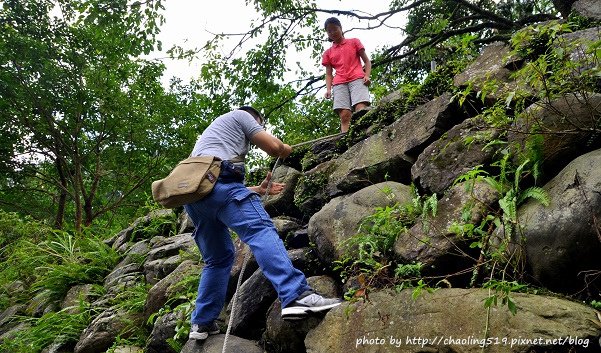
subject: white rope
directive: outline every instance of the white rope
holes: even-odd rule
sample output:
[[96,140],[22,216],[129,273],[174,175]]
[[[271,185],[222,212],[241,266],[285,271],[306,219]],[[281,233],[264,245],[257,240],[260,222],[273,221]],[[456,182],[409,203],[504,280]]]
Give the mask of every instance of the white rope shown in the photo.
[[[251,252],[250,247],[245,255],[242,266],[237,283],[235,292],[232,301],[232,306],[229,321],[225,335],[222,353],[226,353],[227,349],[227,345],[233,321],[235,315],[238,296],[239,289],[241,285],[243,276],[248,262],[250,258]],[[273,174],[278,165],[280,158],[278,157],[275,163],[271,173],[272,173],[271,177],[268,183],[264,197],[266,199],[269,194],[272,183],[273,178]],[[244,242],[243,245],[244,248]]]

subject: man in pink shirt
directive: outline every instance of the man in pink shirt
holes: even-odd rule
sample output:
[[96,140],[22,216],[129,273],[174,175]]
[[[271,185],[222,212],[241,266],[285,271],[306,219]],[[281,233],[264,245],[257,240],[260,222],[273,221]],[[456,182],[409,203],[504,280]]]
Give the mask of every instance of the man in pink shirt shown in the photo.
[[[370,83],[371,63],[360,40],[355,38],[345,39],[340,22],[336,17],[326,19],[325,27],[329,40],[333,42],[332,46],[323,53],[322,63],[326,68],[326,91],[325,96],[328,100],[333,96],[334,111],[338,113],[341,121],[341,132],[347,132],[349,128],[353,110],[357,111],[366,108],[370,103],[369,91],[367,87]],[[365,71],[362,66],[361,59],[365,66]]]

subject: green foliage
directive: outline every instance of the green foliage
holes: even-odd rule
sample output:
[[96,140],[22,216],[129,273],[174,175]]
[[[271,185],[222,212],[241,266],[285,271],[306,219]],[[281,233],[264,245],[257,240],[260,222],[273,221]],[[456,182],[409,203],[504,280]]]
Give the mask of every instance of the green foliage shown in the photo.
[[35,270],[35,280],[31,287],[32,291],[49,291],[51,300],[60,300],[73,285],[80,284],[101,282],[108,273],[113,270],[119,258],[115,250],[103,243],[100,239],[96,239],[89,235],[85,237],[77,237],[65,232],[55,231],[54,236],[35,246],[39,249],[33,259],[33,263],[41,263]]
[[[334,270],[339,271],[344,280],[354,278],[358,280],[361,287],[358,291],[365,291],[372,288],[394,287],[398,290],[409,287],[413,287],[417,296],[424,289],[430,290],[428,283],[423,280],[420,273],[423,267],[422,263],[410,264],[396,264],[393,248],[398,236],[406,232],[419,218],[426,226],[428,217],[436,215],[437,205],[437,198],[435,194],[430,196],[418,196],[416,187],[412,186],[413,200],[409,203],[375,208],[374,213],[364,218],[360,224],[356,235],[346,240],[343,245],[346,250],[345,255],[339,260],[334,262]],[[347,298],[357,294],[357,288],[351,288],[351,292],[347,293]]]
[[19,320],[30,328],[16,331],[13,337],[7,338],[0,343],[0,351],[6,352],[23,353],[39,353],[46,347],[54,343],[67,343],[75,344],[79,339],[83,330],[90,324],[93,312],[90,311],[89,303],[81,302],[77,312],[73,312],[67,309],[56,312],[48,313],[39,318],[30,318],[24,317]]
[[131,231],[130,240],[150,239],[156,236],[163,236],[168,237],[176,234],[177,230],[177,214],[173,211],[159,217],[151,217],[149,222],[141,222]]
[[[3,169],[0,181],[0,195],[4,201],[3,208],[47,220],[58,228],[80,232],[101,217],[103,226],[123,219],[122,214],[132,216],[143,199],[152,179],[189,152],[198,120],[198,108],[193,105],[197,99],[191,99],[175,85],[172,92],[167,92],[160,83],[164,67],[161,63],[140,59],[140,55],[148,53],[161,44],[155,39],[163,20],[160,12],[163,8],[161,0],[154,0],[130,4],[124,1],[63,1],[59,7],[54,1],[25,0],[21,1],[5,1],[0,11],[0,22],[4,24],[0,42],[0,61],[2,66],[0,94],[4,97],[0,111],[0,126],[7,129],[12,144],[3,146],[0,159],[9,161],[9,168]],[[62,16],[51,15],[56,5]]]
[[484,306],[487,308],[498,305],[500,300],[500,305],[507,305],[508,310],[514,315],[517,313],[517,307],[515,302],[511,296],[511,293],[525,290],[528,287],[515,281],[508,282],[510,281],[500,280],[502,281],[492,279],[484,284],[484,288],[489,288],[495,292],[484,300]]
[[147,297],[151,286],[144,281],[142,276],[142,281],[134,283],[133,285],[129,285],[125,287],[111,299],[111,303],[117,308],[130,313],[141,313],[143,312]]

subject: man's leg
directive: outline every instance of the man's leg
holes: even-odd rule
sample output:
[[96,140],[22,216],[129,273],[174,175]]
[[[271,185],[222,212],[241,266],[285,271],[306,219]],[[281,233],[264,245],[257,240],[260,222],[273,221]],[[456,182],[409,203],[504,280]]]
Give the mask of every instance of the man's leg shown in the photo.
[[252,252],[267,279],[271,281],[284,307],[310,288],[303,273],[297,269],[293,267],[283,243],[280,239],[269,216],[264,209],[257,194],[247,194],[239,197],[222,208],[218,216],[220,220],[234,230],[241,240],[250,246]]
[[345,109],[339,109],[338,112],[340,118],[341,124],[341,132],[345,132],[349,131],[352,114],[351,110]]
[[203,325],[211,325],[219,315],[224,305],[231,270],[235,257],[235,251],[228,228],[218,220],[212,219],[201,211],[210,205],[197,203],[190,205],[186,205],[186,210],[196,225],[193,235],[201,254],[204,265],[199,283],[196,305],[191,317],[192,324]]
[[342,84],[338,84],[333,86],[333,101],[334,111],[339,115],[341,124],[341,132],[347,132],[349,129],[352,115],[351,104],[351,93],[347,82]]

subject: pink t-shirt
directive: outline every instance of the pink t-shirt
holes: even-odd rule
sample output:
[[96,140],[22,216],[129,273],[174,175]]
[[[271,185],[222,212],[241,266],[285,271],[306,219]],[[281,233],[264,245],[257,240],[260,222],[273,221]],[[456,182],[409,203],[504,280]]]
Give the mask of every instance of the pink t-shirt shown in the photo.
[[326,66],[331,65],[335,71],[335,75],[333,79],[333,85],[349,82],[364,77],[364,73],[359,53],[364,47],[358,38],[346,38],[339,44],[333,43],[331,47],[325,51],[322,57],[322,65]]

